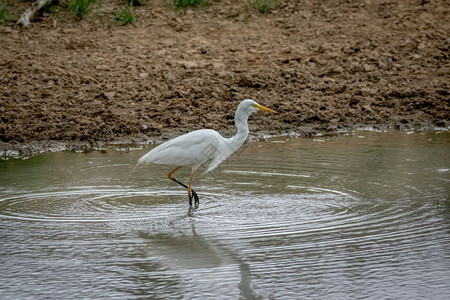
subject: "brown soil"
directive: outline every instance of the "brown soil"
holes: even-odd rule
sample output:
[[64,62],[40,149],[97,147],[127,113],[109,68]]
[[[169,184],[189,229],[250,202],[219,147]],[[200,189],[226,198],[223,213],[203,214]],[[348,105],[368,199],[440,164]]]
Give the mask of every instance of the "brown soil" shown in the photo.
[[[270,13],[262,14],[252,7],[246,8],[243,1],[225,0],[185,11],[174,11],[170,0],[148,1],[142,6],[132,8],[137,21],[134,25],[122,26],[111,20],[110,12],[124,6],[125,1],[103,1],[83,21],[76,21],[63,9],[52,14],[44,13],[34,18],[31,28],[25,29],[10,24],[0,25],[0,138],[3,148],[19,147],[36,143],[41,148],[52,140],[63,144],[83,142],[90,146],[99,141],[143,141],[157,137],[169,137],[183,132],[208,127],[229,135],[233,129],[234,110],[241,99],[250,98],[278,111],[277,115],[259,113],[250,120],[250,130],[255,133],[296,133],[308,135],[320,130],[331,131],[363,125],[403,129],[449,127],[450,98],[449,93],[450,2],[435,0],[298,1],[282,0]],[[30,2],[24,1],[12,11],[12,15],[24,10]]]

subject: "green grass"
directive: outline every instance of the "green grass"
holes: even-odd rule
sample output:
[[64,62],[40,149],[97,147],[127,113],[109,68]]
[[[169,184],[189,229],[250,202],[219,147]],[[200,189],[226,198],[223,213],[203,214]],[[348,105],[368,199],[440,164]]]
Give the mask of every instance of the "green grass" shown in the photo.
[[187,9],[188,7],[193,6],[199,5],[204,3],[204,0],[174,0],[173,4],[175,9]]
[[44,12],[49,13],[49,14],[54,13],[60,10],[60,6],[57,1],[53,1],[49,0],[47,2],[42,9]]
[[268,13],[273,9],[279,5],[277,0],[250,0],[248,6],[249,7],[253,7],[257,9],[259,13],[264,13],[262,14]]
[[73,13],[76,18],[81,20],[87,14],[91,11],[90,6],[91,4],[96,2],[96,0],[69,0],[68,4],[69,10]]
[[144,0],[127,0],[128,5],[131,6],[139,6],[143,5]]
[[9,11],[6,7],[6,4],[0,3],[0,24],[8,21],[9,17]]
[[270,0],[255,0],[255,5],[257,9],[260,13],[266,13],[270,11],[271,5],[272,4]]
[[135,18],[131,8],[127,7],[120,12],[115,12],[114,15],[115,20],[123,24],[133,24],[135,20]]

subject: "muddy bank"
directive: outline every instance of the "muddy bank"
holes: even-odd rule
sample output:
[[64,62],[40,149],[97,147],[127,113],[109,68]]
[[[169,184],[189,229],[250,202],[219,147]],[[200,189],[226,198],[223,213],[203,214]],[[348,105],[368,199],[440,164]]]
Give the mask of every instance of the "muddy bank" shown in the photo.
[[134,143],[167,138],[195,129],[212,128],[226,134],[233,133],[234,111],[241,99],[250,98],[278,111],[277,115],[256,114],[250,120],[250,132],[274,134],[287,133],[310,135],[318,131],[332,132],[368,125],[381,128],[414,129],[450,126],[449,75],[450,22],[443,22],[449,18],[450,5],[448,1],[373,1],[283,1],[268,14],[258,13],[256,9],[244,7],[241,1],[223,1],[185,11],[174,11],[170,1],[151,1],[132,9],[137,21],[134,25],[121,26],[111,20],[110,13],[122,7],[122,1],[102,1],[83,21],[76,21],[63,10],[39,15],[28,30],[9,24],[0,25],[0,140],[4,149],[42,149],[51,144],[87,147],[116,141]]

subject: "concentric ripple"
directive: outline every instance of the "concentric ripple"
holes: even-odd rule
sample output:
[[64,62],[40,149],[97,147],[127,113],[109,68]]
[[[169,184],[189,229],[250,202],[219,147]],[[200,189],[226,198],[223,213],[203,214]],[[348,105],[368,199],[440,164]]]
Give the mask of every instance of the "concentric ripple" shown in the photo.
[[[0,218],[14,219],[32,221],[61,222],[101,222],[142,220],[156,218],[166,218],[178,214],[186,215],[187,194],[181,191],[140,189],[132,188],[124,188],[120,186],[80,186],[67,188],[63,190],[56,189],[43,191],[27,192],[9,195],[0,199],[1,213]],[[186,197],[186,203],[181,204],[177,207],[172,205],[177,203]]]

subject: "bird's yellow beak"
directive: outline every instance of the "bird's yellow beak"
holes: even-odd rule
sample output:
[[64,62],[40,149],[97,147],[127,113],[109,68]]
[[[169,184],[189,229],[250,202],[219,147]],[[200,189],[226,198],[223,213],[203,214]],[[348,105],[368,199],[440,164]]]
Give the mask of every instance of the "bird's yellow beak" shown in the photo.
[[277,112],[273,110],[258,104],[257,104],[254,106],[261,110],[268,112],[274,113],[278,113]]

